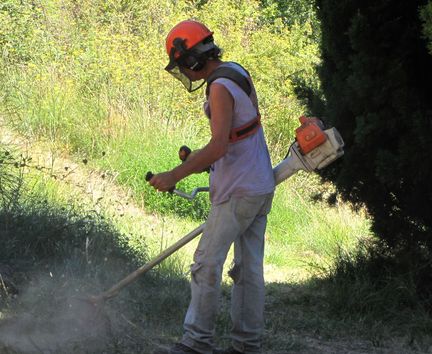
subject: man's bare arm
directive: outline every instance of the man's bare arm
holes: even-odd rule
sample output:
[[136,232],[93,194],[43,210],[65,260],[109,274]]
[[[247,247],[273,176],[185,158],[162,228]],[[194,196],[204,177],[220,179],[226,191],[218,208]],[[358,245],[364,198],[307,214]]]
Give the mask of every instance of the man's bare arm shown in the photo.
[[150,180],[150,184],[160,191],[166,191],[173,187],[177,182],[191,174],[200,172],[219,159],[224,156],[228,148],[229,140],[229,133],[231,129],[234,103],[231,95],[225,87],[217,83],[213,83],[210,92],[209,101],[211,113],[211,118],[210,123],[212,136],[209,143],[195,153],[183,163],[170,171],[156,175]]

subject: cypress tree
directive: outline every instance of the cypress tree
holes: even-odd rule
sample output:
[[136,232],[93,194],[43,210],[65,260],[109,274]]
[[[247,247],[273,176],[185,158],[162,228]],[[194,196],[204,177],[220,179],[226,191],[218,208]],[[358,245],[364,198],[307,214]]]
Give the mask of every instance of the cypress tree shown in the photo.
[[318,15],[322,25],[322,48],[323,62],[319,71],[325,103],[321,112],[315,112],[340,131],[346,143],[345,155],[341,160],[322,172],[324,178],[334,182],[343,199],[351,201],[356,205],[365,205],[373,218],[373,231],[380,238],[382,249],[399,262],[421,271],[416,272],[416,286],[421,293],[428,292],[432,283],[432,63],[432,56],[428,51],[428,43],[423,32],[420,11],[427,4],[426,0],[397,1],[383,0],[317,0]]

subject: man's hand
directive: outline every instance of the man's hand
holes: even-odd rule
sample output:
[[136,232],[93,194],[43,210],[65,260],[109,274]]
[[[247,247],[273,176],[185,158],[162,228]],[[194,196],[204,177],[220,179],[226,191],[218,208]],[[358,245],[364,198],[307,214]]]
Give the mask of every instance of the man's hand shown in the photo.
[[167,171],[169,172],[160,173],[155,175],[150,179],[149,184],[159,191],[165,192],[170,190],[173,189],[178,181],[176,179],[173,172],[171,171]]

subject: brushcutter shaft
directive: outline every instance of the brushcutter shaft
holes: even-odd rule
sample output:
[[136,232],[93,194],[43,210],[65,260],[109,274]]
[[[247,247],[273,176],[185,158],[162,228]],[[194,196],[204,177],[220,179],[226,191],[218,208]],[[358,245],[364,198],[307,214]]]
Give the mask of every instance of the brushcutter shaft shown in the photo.
[[198,236],[204,231],[205,222],[186,235],[147,263],[136,270],[106,291],[97,296],[93,297],[93,301],[107,300],[117,295],[120,290],[132,282],[137,278],[150,270],[181,248],[188,243]]

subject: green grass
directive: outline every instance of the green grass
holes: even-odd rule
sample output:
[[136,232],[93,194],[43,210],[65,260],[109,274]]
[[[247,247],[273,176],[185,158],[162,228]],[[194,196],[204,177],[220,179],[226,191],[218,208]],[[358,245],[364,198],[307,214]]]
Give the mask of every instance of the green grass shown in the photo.
[[[176,218],[203,222],[209,210],[208,196],[204,193],[192,202],[162,193],[156,193],[145,180],[146,171],[161,172],[172,168],[179,163],[178,150],[181,145],[187,144],[193,149],[202,147],[209,136],[207,119],[203,117],[194,124],[179,122],[169,122],[163,117],[156,114],[150,115],[143,105],[128,106],[126,102],[110,106],[108,101],[98,96],[89,96],[81,100],[78,92],[66,85],[57,87],[55,79],[39,96],[40,84],[36,82],[28,88],[26,95],[9,98],[7,107],[25,107],[17,114],[9,113],[6,118],[10,125],[34,139],[41,139],[47,142],[54,154],[69,153],[78,161],[86,159],[89,165],[115,176],[116,182],[130,190],[135,202],[149,211]],[[368,236],[368,221],[355,215],[345,206],[332,209],[320,202],[312,201],[310,197],[318,187],[320,181],[306,174],[300,174],[285,182],[278,187],[269,221],[267,236],[268,240],[266,262],[281,267],[328,262],[337,252],[339,248],[353,247],[359,238]],[[177,185],[179,189],[189,192],[195,187],[208,185],[208,175],[204,173],[188,177]],[[279,147],[271,155],[275,165],[280,158]],[[286,141],[286,149],[290,142]]]
[[[277,189],[272,210],[269,216],[267,256],[266,261],[279,266],[285,266],[294,263],[306,265],[312,265],[319,264],[323,266],[332,262],[339,249],[354,249],[359,240],[370,237],[369,225],[367,219],[351,211],[349,206],[340,204],[336,207],[331,207],[322,202],[314,201],[310,196],[314,189],[317,182],[309,176],[303,174],[286,181]],[[300,194],[302,184],[308,185],[310,189],[307,193]]]
[[[166,125],[162,117],[148,115],[142,107],[126,111],[122,114],[117,110],[111,110],[107,120],[101,116],[107,109],[100,100],[100,109],[84,111],[88,100],[78,104],[76,93],[64,92],[59,95],[50,89],[46,91],[49,97],[36,102],[24,100],[19,104],[27,107],[20,116],[10,115],[8,120],[12,126],[35,138],[42,138],[47,141],[53,151],[63,150],[73,155],[76,160],[87,160],[89,165],[115,176],[116,182],[130,190],[135,202],[149,211],[182,219],[193,220],[197,222],[204,221],[209,209],[208,196],[204,193],[191,202],[177,197],[162,193],[156,193],[144,179],[148,170],[156,173],[172,168],[178,164],[178,150],[181,145],[188,144],[192,149],[201,147],[205,143],[209,133],[205,117],[202,118],[203,125],[176,123]],[[312,201],[310,197],[319,185],[317,179],[305,174],[300,174],[285,182],[278,187],[269,220],[267,236],[268,242],[266,257],[266,263],[281,267],[304,267],[316,262],[322,264],[331,260],[340,248],[353,248],[359,238],[368,237],[368,221],[356,215],[345,206],[332,209],[321,202]],[[205,173],[188,177],[177,185],[179,189],[189,192],[195,187],[208,185],[208,175]],[[274,155],[273,160],[278,161],[278,156]],[[91,101],[96,105],[94,97]]]
[[[88,311],[70,302],[73,296],[98,293],[106,289],[178,238],[196,226],[198,222],[173,215],[129,211],[125,203],[120,211],[109,199],[95,202],[91,194],[82,193],[89,187],[75,185],[65,180],[48,178],[46,174],[31,169],[25,174],[26,184],[17,207],[1,211],[2,260],[12,265],[13,273],[8,279],[12,280],[18,289],[17,298],[1,289],[1,306],[0,337],[12,329],[34,338],[34,344],[61,353],[79,353],[94,347],[93,352],[120,353],[150,352],[160,343],[173,343],[182,333],[181,325],[189,300],[188,269],[195,244],[188,245],[148,274],[126,288],[114,299],[104,306],[102,319],[91,312],[91,319],[102,326],[89,328],[82,325],[83,317]],[[352,347],[352,342],[370,349],[388,348],[409,353],[415,349],[425,349],[431,343],[426,334],[430,327],[430,319],[417,310],[412,313],[399,302],[397,308],[406,309],[397,314],[391,311],[383,314],[379,306],[370,312],[364,307],[359,316],[358,305],[362,304],[361,294],[365,294],[371,284],[366,278],[354,284],[349,278],[357,272],[334,274],[332,247],[320,251],[319,248],[346,242],[340,233],[334,242],[319,240],[312,236],[306,237],[305,230],[313,230],[313,234],[328,232],[329,226],[320,227],[318,220],[330,221],[343,215],[351,221],[351,227],[361,235],[363,229],[354,227],[356,218],[347,210],[326,209],[320,203],[305,212],[305,205],[287,189],[278,189],[276,199],[293,214],[288,219],[293,238],[268,231],[266,269],[267,287],[265,353],[308,353],[312,348],[344,353]],[[220,314],[217,320],[217,343],[228,346],[230,280],[224,277]],[[382,306],[397,284],[395,280],[388,285],[388,293],[375,293]],[[71,328],[81,328],[79,343],[67,338]],[[4,352],[16,353],[19,347],[2,343]],[[277,212],[270,217],[282,227],[287,220],[277,219]],[[66,308],[71,304],[75,310],[73,316]],[[55,340],[47,338],[47,333],[55,333]],[[115,192],[107,187],[106,194],[112,196]],[[344,311],[340,301],[350,305]],[[24,337],[19,337],[21,345],[27,343]],[[344,300],[344,296],[351,296],[351,301]],[[36,153],[38,149],[35,145],[31,150]],[[334,311],[339,302],[340,311]],[[324,279],[318,281],[314,274]],[[104,316],[110,319],[108,326]]]
[[[189,127],[179,127],[169,128],[161,125],[151,117],[133,116],[122,137],[111,140],[107,145],[105,158],[95,162],[95,166],[118,172],[117,182],[132,188],[137,197],[143,197],[146,209],[162,213],[168,213],[187,218],[204,220],[209,208],[208,198],[205,193],[199,196],[192,202],[164,194],[155,193],[154,189],[147,183],[144,177],[148,171],[156,173],[171,169],[180,163],[178,156],[178,151],[181,146],[186,144],[193,149],[201,146],[195,132]],[[208,174],[193,176],[179,183],[177,187],[183,191],[190,192],[197,186],[208,186]]]
[[[77,126],[69,116],[55,117],[59,124],[69,122],[57,130],[53,138],[47,139],[52,150],[68,151],[79,161],[85,159],[90,166],[105,171],[111,176],[115,176],[115,181],[130,190],[134,201],[149,211],[184,220],[203,222],[209,210],[208,196],[204,193],[192,202],[164,193],[156,193],[145,180],[146,171],[151,171],[155,173],[171,169],[179,163],[177,152],[180,146],[186,144],[194,148],[200,148],[208,138],[208,129],[197,125],[182,124],[164,125],[162,117],[148,116],[140,109],[122,116],[113,114],[106,129],[96,129],[99,123],[99,116],[88,113],[87,123]],[[310,197],[319,185],[318,179],[306,174],[300,174],[278,186],[268,224],[266,262],[277,267],[288,268],[294,265],[298,268],[305,268],[305,264],[329,262],[339,249],[353,247],[359,238],[368,236],[368,221],[356,215],[347,207],[342,205],[337,208],[330,208],[323,203],[313,201]],[[49,138],[53,136],[48,133],[52,127],[43,117],[50,116],[47,112],[56,111],[56,106],[48,106],[45,113],[37,112],[33,114],[41,119],[35,121],[24,116],[10,120],[14,126],[24,130],[29,123],[32,128],[27,131],[43,130]],[[208,185],[208,175],[205,173],[189,177],[177,185],[179,189],[189,192],[195,187]],[[104,132],[109,128],[110,139],[106,139]],[[36,133],[31,135],[36,138],[41,135]],[[278,157],[273,155],[273,160],[277,161]]]

